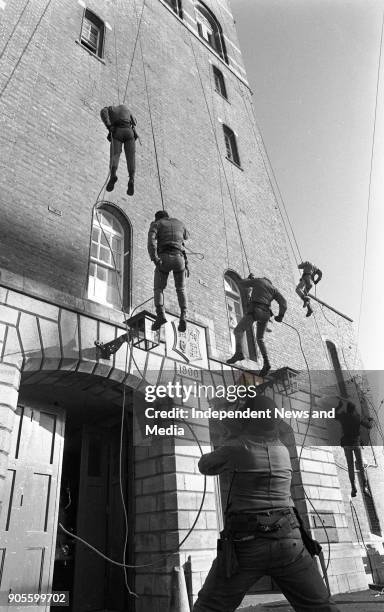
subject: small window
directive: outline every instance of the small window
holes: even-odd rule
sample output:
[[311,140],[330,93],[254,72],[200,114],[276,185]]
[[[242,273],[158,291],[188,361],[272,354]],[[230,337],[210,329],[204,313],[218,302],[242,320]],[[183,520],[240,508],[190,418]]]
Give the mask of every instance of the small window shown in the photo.
[[182,18],[182,11],[181,0],[164,0],[165,3],[170,6],[175,13],[180,17]]
[[228,61],[224,39],[221,26],[220,24],[212,12],[203,3],[199,2],[196,7],[196,19],[199,36],[204,40],[219,54],[222,59],[228,63]]
[[121,309],[124,301],[123,281],[124,275],[124,252],[127,250],[124,245],[125,241],[124,230],[121,223],[115,215],[103,209],[98,209],[94,214],[92,230],[89,269],[88,298],[105,305]]
[[227,93],[224,76],[222,72],[215,66],[213,66],[213,73],[215,86],[215,90],[222,96],[226,99],[228,99]]
[[224,136],[226,148],[227,156],[228,159],[240,167],[240,159],[237,146],[236,137],[233,131],[227,126],[223,125]]
[[83,16],[80,41],[82,45],[96,55],[101,58],[103,57],[104,35],[105,27],[103,21],[96,16],[93,12],[88,9],[85,9]]

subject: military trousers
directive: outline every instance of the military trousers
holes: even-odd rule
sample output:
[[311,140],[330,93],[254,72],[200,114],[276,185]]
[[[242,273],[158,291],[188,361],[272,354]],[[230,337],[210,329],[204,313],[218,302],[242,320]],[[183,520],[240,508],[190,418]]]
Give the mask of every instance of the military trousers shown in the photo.
[[110,148],[110,167],[117,171],[123,146],[124,148],[127,166],[128,174],[130,178],[134,178],[135,172],[135,151],[136,147],[134,133],[131,127],[117,127],[112,136]]
[[315,562],[304,546],[298,526],[297,520],[291,517],[291,528],[267,534],[260,534],[254,539],[234,543],[239,567],[238,571],[229,578],[224,576],[216,558],[193,608],[193,612],[234,612],[249,589],[263,576],[268,575],[273,579],[296,612],[340,612],[335,603],[331,600],[326,587]]
[[164,252],[159,255],[162,264],[156,266],[154,274],[154,302],[157,312],[164,312],[164,289],[166,288],[169,274],[172,270],[174,278],[176,292],[181,313],[185,315],[187,311],[186,276],[186,271],[184,255],[180,252]]
[[256,338],[259,349],[264,361],[268,361],[268,356],[266,347],[264,341],[264,336],[270,316],[270,311],[266,308],[254,307],[251,302],[247,314],[245,314],[234,329],[234,331],[236,346],[235,348],[236,352],[244,352],[243,347],[245,331],[252,330],[255,320],[257,324]]
[[303,301],[307,301],[309,298],[308,299],[308,294],[312,287],[312,279],[310,274],[306,274],[301,277],[300,281],[296,287],[296,292]]

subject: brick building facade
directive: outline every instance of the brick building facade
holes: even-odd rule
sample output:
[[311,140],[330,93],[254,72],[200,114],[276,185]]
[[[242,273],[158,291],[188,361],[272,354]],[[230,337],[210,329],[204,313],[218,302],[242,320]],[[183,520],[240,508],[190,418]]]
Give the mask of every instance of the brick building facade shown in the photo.
[[[175,550],[193,522],[200,504],[204,481],[197,470],[198,447],[169,440],[150,446],[133,444],[135,420],[131,418],[134,392],[143,377],[191,364],[201,378],[215,372],[216,382],[229,370],[222,364],[231,352],[231,331],[234,302],[241,308],[245,297],[236,295],[236,278],[248,275],[247,260],[254,274],[270,277],[288,299],[287,321],[298,331],[310,370],[332,370],[329,345],[336,347],[343,369],[351,366],[355,349],[351,320],[331,308],[315,303],[315,316],[306,320],[294,290],[296,275],[252,111],[252,95],[247,81],[230,4],[225,0],[148,0],[141,2],[41,0],[26,4],[18,0],[0,8],[5,17],[0,34],[1,175],[0,314],[0,503],[1,561],[0,591],[43,590],[68,584],[74,599],[73,610],[104,609],[122,610],[127,605],[122,570],[110,567],[78,544],[70,550],[66,565],[57,550],[56,535],[66,505],[68,525],[111,557],[122,559],[122,539],[115,534],[124,532],[117,464],[122,387],[125,391],[128,425],[123,454],[123,485],[130,524],[127,563],[144,565],[164,551]],[[303,441],[306,425],[299,422],[291,426],[295,500],[320,539],[325,538],[304,496],[303,488],[332,533],[329,572],[332,591],[338,592],[366,587],[370,570],[351,513],[344,455],[338,446],[329,446],[326,428],[312,428],[298,466],[296,445]],[[162,344],[150,353],[124,345],[110,361],[100,358],[93,341],[107,342],[125,331],[124,319],[151,296],[153,268],[146,251],[147,230],[155,212],[161,208],[163,196],[165,208],[184,221],[191,233],[190,250],[205,256],[190,255],[188,328],[195,336],[178,337],[173,320],[178,307],[172,287],[166,291],[166,305],[170,320]],[[211,479],[199,522],[181,550],[157,566],[129,571],[128,579],[140,597],[129,609],[164,612],[169,609],[172,567],[189,562],[188,586],[191,598],[195,597],[213,557],[221,518],[220,486]],[[127,101],[138,122],[136,196],[126,197],[126,167],[121,160],[118,183],[110,195],[102,189],[108,173],[108,142],[98,113],[103,106]],[[371,508],[359,493],[356,505],[365,539],[380,570],[383,459],[375,447],[365,449],[375,496]],[[296,330],[276,324],[267,339],[274,369],[287,366],[305,374],[306,366]],[[94,206],[98,197],[102,202],[98,210],[120,260],[120,298],[111,278],[116,261],[103,259],[103,238]],[[309,406],[309,389],[305,382],[293,396],[272,387],[278,405]],[[255,344],[251,336],[246,369],[257,371]],[[249,601],[261,601],[274,587],[264,583]],[[192,358],[188,346],[193,340],[199,345],[198,357]],[[320,392],[316,389],[312,401],[319,402]],[[87,571],[88,588],[80,577]]]

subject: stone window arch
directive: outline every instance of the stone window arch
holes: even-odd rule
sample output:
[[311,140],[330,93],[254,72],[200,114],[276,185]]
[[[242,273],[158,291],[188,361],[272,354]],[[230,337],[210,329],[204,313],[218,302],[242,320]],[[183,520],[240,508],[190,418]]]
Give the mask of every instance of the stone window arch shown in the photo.
[[196,20],[199,35],[227,64],[228,60],[225,43],[222,28],[214,13],[202,2],[197,2],[195,6]]

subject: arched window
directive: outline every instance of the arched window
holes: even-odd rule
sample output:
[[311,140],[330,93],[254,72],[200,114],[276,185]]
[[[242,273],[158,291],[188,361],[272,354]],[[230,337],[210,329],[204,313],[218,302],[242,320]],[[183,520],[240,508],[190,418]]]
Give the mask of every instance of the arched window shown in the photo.
[[80,43],[90,51],[101,58],[103,57],[104,45],[104,40],[105,26],[103,21],[93,12],[86,8],[84,11],[83,16],[80,39]]
[[232,349],[235,349],[234,329],[237,325],[243,315],[242,298],[239,287],[233,277],[228,274],[225,274],[224,279],[224,285],[226,301],[228,320],[230,332]]
[[241,167],[240,160],[238,150],[236,137],[233,131],[227,126],[223,124],[224,137],[227,155],[227,159],[228,159],[238,166]]
[[129,307],[130,253],[130,246],[131,238],[128,223],[121,212],[109,203],[104,203],[101,208],[95,210],[93,219],[92,230],[89,269],[88,292],[88,298],[102,304],[120,309]]
[[228,61],[224,39],[221,26],[220,24],[214,15],[202,2],[198,2],[196,6],[196,18],[199,36],[204,40],[219,54],[222,59],[228,63]]

